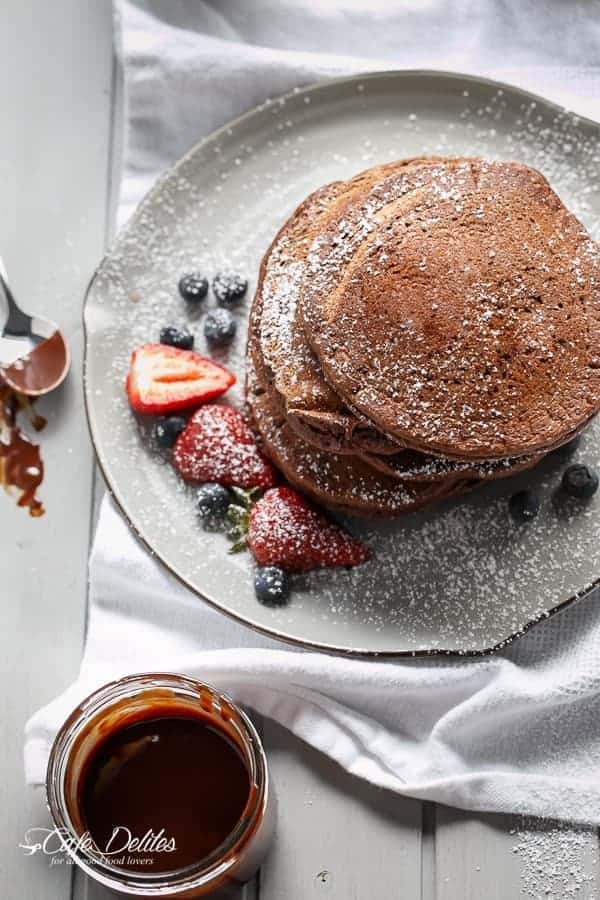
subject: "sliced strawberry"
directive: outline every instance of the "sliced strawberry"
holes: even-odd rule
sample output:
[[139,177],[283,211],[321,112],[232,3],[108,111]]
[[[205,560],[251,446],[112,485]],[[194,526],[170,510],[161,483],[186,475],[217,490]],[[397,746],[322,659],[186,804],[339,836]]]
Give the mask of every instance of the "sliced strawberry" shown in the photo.
[[277,475],[274,468],[258,449],[254,435],[244,419],[237,410],[224,406],[209,405],[199,408],[190,419],[186,427],[176,440],[172,456],[175,467],[185,480],[195,483],[216,482],[223,485],[243,488],[270,487],[277,483]]
[[223,367],[194,352],[160,344],[147,344],[132,352],[129,371],[126,381],[126,389],[131,407],[138,413],[162,415],[195,408],[202,403],[222,395],[235,381],[235,377]]
[[316,568],[334,566],[355,566],[365,562],[369,557],[369,552],[363,544],[310,505],[307,500],[291,488],[277,487],[268,491],[257,501],[250,514],[247,542],[258,564],[262,566],[275,566],[288,571],[308,571]]

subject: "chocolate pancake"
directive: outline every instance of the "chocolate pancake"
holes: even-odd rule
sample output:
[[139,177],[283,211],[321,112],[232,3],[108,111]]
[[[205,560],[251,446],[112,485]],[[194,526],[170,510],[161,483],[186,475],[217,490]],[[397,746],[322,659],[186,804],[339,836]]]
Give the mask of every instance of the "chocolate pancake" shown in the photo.
[[327,381],[350,409],[364,416],[388,437],[425,452],[461,459],[500,459],[544,452],[577,431],[600,407],[600,250],[539,173],[519,163],[450,159],[405,167],[353,194],[351,202],[338,204],[320,221],[297,296],[305,334]]
[[436,500],[453,496],[473,486],[473,482],[454,479],[428,484],[405,484],[397,479],[378,472],[358,456],[344,455],[324,452],[308,445],[294,432],[282,412],[276,394],[265,378],[258,345],[250,333],[248,348],[246,374],[247,401],[254,425],[261,439],[261,448],[284,475],[289,483],[317,502],[337,511],[353,515],[370,516],[382,515],[392,517],[408,513]]
[[379,180],[418,161],[403,160],[366,170],[346,182],[335,182],[316,191],[306,199],[279,231],[263,260],[257,291],[263,309],[260,328],[260,343],[269,378],[283,399],[288,420],[292,428],[303,438],[318,448],[341,453],[363,451],[385,454],[397,452],[399,442],[390,440],[361,415],[351,412],[324,379],[318,362],[307,343],[303,331],[298,322],[298,293],[306,265],[307,254],[314,238],[319,234],[322,223],[333,211],[349,204],[353,196],[369,188]]
[[318,362],[306,342],[302,330],[295,328],[295,313],[297,306],[297,290],[306,255],[313,238],[315,224],[343,189],[343,183],[339,182],[324,187],[311,195],[294,213],[279,232],[264,258],[260,273],[255,304],[259,301],[263,311],[260,326],[260,341],[265,360],[267,376],[280,395],[290,423],[300,436],[322,449],[344,453],[359,450],[395,453],[398,445],[381,434],[370,424],[351,413],[322,377]]
[[488,461],[466,460],[452,460],[425,454],[419,451],[405,449],[394,455],[383,456],[375,454],[361,454],[362,458],[377,470],[406,482],[435,482],[444,481],[449,478],[472,479],[487,481],[508,477],[533,467],[543,458],[545,454]]
[[[359,457],[372,468],[392,478],[409,483],[434,483],[452,481],[487,481],[510,476],[533,466],[541,459],[543,455],[491,461],[449,460],[408,449],[401,449],[395,454],[381,455],[370,453],[348,453],[339,455]],[[277,392],[271,383],[266,382],[269,402],[273,415],[277,421],[285,421],[290,425],[281,396]],[[256,366],[264,375],[264,366],[262,362]],[[311,447],[316,446],[310,441],[306,441]],[[260,347],[255,350],[260,356]]]
[[[341,181],[320,188],[307,198],[282,227],[263,259],[252,311],[253,327],[262,352],[265,346],[271,365],[267,364],[262,353],[263,378],[273,389],[271,397],[279,415],[284,415],[291,428],[305,441],[318,449],[329,452],[359,454],[373,467],[394,478],[416,482],[437,482],[452,478],[488,480],[506,476],[534,464],[538,457],[499,461],[455,462],[426,455],[410,449],[405,450],[390,442],[369,423],[348,410],[324,380],[317,360],[308,346],[296,315],[298,282],[297,270],[303,267],[312,235],[317,231],[321,220],[338,202],[349,203],[352,194]],[[422,161],[408,161],[369,170],[371,184],[376,177]],[[365,184],[364,173],[348,182],[354,192]]]

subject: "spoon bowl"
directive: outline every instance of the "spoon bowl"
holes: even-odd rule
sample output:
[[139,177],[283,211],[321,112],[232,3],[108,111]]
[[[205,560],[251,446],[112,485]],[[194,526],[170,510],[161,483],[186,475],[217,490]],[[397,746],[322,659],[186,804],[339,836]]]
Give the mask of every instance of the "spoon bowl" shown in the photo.
[[0,258],[0,379],[17,392],[34,397],[43,395],[59,386],[67,375],[70,365],[70,355],[67,343],[57,325],[52,321],[25,313],[17,304],[9,287],[5,268]]

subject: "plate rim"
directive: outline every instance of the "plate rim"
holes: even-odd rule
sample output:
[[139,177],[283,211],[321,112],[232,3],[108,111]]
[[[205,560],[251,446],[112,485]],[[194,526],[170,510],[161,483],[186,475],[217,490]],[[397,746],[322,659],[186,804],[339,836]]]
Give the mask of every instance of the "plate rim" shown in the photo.
[[163,183],[179,171],[199,150],[216,142],[234,128],[242,125],[270,105],[337,86],[381,79],[396,79],[400,82],[407,78],[437,79],[481,85],[509,92],[568,115],[600,132],[600,122],[578,113],[541,95],[509,83],[477,75],[438,69],[381,69],[321,80],[296,88],[256,105],[199,140],[171,166],[159,174],[155,182],[136,207],[129,220],[112,238],[92,274],[85,290],[82,303],[83,351],[82,371],[84,406],[87,426],[95,458],[108,492],[131,532],[153,559],[158,560],[170,575],[202,601],[221,614],[262,635],[305,650],[358,659],[405,660],[438,657],[460,659],[485,657],[505,649],[539,623],[555,616],[576,602],[589,596],[600,584],[600,575],[590,584],[531,619],[514,632],[491,646],[480,649],[424,648],[413,650],[356,648],[298,637],[274,627],[268,627],[230,609],[197,588],[151,545],[134,515],[127,511],[126,504],[109,472],[109,464],[103,457],[94,420],[92,393],[88,384],[88,368],[91,351],[87,317],[91,304],[91,293],[105,263],[119,243],[124,233],[134,227],[144,209],[161,190]]

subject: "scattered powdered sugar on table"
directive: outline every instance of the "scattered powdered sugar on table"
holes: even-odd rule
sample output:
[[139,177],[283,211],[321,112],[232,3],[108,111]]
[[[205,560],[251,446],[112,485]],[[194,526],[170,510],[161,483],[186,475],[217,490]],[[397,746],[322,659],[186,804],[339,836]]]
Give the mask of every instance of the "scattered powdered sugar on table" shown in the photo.
[[[320,90],[264,104],[258,115],[203,143],[157,186],[102,265],[90,293],[86,315],[88,335],[87,393],[95,436],[107,474],[129,516],[157,554],[198,591],[242,618],[303,640],[368,651],[479,650],[502,642],[596,579],[595,556],[600,538],[599,499],[579,508],[564,506],[554,494],[567,458],[558,452],[534,471],[395,521],[349,523],[369,543],[374,559],[354,571],[322,571],[297,579],[290,606],[276,611],[259,606],[253,596],[251,560],[247,555],[228,556],[225,536],[201,532],[194,513],[194,494],[149,443],[147,424],[137,422],[126,404],[123,383],[132,348],[157,338],[162,324],[187,324],[196,335],[196,347],[235,371],[239,382],[227,397],[236,406],[243,400],[245,324],[261,258],[277,230],[298,203],[319,185],[350,176],[372,164],[410,156],[455,154],[519,160],[540,169],[564,201],[597,237],[599,233],[600,156],[597,128],[529,100],[520,103],[501,90],[477,88],[477,96],[432,95],[428,111],[412,107],[402,91],[378,90],[379,78],[336,88],[334,106]],[[184,272],[199,270],[211,277],[220,269],[236,270],[249,278],[248,295],[236,313],[239,335],[230,349],[210,352],[202,335],[204,315],[216,303],[211,296],[193,312],[177,294],[177,281]],[[507,513],[507,496],[524,486],[533,486],[542,497],[539,519],[523,529],[512,524]],[[600,467],[597,424],[593,424],[573,458]]]
[[513,853],[518,855],[521,868],[521,882],[520,895],[531,900],[589,900],[597,895],[598,846],[596,830],[565,823],[543,823],[538,820],[523,819],[518,828],[510,831],[515,842],[511,849]]

